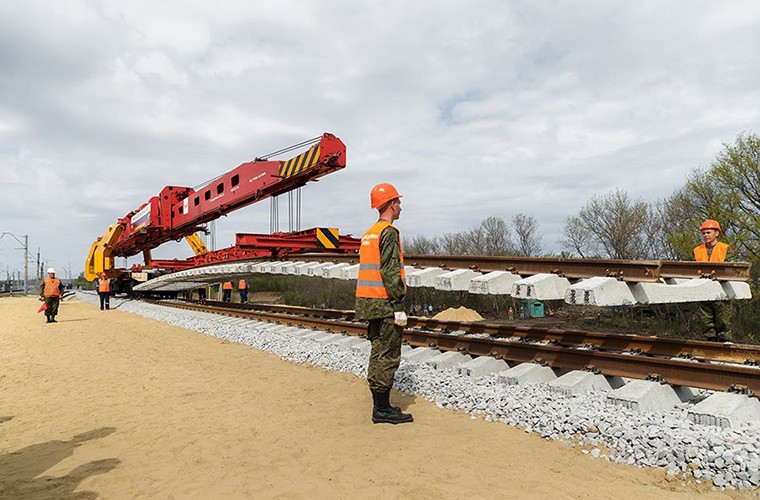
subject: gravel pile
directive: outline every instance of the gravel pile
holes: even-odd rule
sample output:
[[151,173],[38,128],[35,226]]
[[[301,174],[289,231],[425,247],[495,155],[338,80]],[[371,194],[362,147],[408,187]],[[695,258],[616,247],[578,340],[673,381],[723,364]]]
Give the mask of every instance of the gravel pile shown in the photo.
[[[639,414],[606,403],[604,394],[596,393],[580,396],[564,396],[551,391],[545,385],[511,386],[498,383],[496,375],[472,378],[457,374],[454,370],[436,370],[428,366],[408,363],[404,359],[396,377],[396,388],[410,394],[417,394],[435,403],[438,407],[465,411],[486,419],[524,428],[525,432],[534,432],[547,439],[559,440],[572,447],[580,447],[585,454],[623,464],[664,468],[668,475],[712,484],[716,488],[734,488],[742,490],[760,487],[760,422],[738,429],[726,429],[710,426],[697,425],[686,419],[688,403],[682,404],[668,412]],[[283,327],[251,321],[243,323],[210,314],[179,310],[136,301],[112,299],[112,307],[197,332],[271,352],[286,360],[366,377],[367,356],[346,347],[323,343],[282,333]],[[79,292],[78,296],[82,301],[97,302],[97,295]]]

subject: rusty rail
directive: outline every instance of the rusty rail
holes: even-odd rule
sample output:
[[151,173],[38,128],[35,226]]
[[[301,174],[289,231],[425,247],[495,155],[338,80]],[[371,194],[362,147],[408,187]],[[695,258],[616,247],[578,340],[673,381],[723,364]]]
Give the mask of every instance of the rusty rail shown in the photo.
[[[480,322],[445,321],[428,318],[411,316],[408,320],[408,329],[417,328],[447,332],[461,332],[467,334],[486,334],[496,338],[518,338],[528,340],[550,342],[569,347],[586,346],[601,350],[644,354],[654,356],[678,357],[703,361],[717,361],[733,363],[760,364],[760,345],[740,344],[725,344],[713,342],[667,338],[629,334],[622,334],[566,329]],[[229,308],[337,320],[354,321],[354,310],[321,309],[275,304],[245,304],[195,300],[186,302]]]
[[[534,344],[498,338],[448,334],[408,328],[403,333],[404,340],[413,346],[430,346],[444,351],[455,350],[477,356],[492,356],[514,362],[538,362],[545,363],[554,368],[573,370],[590,369],[607,375],[641,379],[654,378],[672,384],[721,391],[736,387],[746,388],[755,393],[760,393],[760,367],[685,360],[649,355],[634,355],[558,345]],[[192,303],[154,301],[160,304],[183,309],[202,311],[225,315],[360,336],[366,334],[366,327],[363,323],[316,317],[306,317],[267,311],[258,311],[245,308]]]
[[[655,282],[662,278],[697,278],[707,276],[723,281],[747,281],[750,277],[750,263],[712,263],[681,261],[547,258],[500,256],[447,256],[425,255],[405,255],[405,265],[416,267],[439,267],[447,269],[471,269],[483,272],[500,271],[509,271],[524,276],[528,276],[541,273],[552,273],[561,275],[571,279],[583,279],[600,276],[609,276],[628,282]],[[307,261],[359,263],[357,255],[333,254],[303,254],[287,256],[289,260]]]

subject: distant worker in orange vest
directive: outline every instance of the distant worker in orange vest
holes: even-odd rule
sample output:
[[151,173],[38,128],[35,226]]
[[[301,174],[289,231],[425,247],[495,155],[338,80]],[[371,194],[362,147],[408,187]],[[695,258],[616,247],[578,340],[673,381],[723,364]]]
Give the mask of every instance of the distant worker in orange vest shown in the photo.
[[246,279],[240,279],[238,283],[238,288],[240,299],[240,303],[247,303],[248,287],[248,283]]
[[100,299],[100,310],[106,310],[110,309],[111,280],[107,276],[105,272],[102,272],[100,277],[97,282],[99,299]]
[[379,211],[379,220],[361,237],[360,262],[356,293],[356,319],[369,321],[367,338],[372,342],[367,377],[373,399],[372,423],[387,423],[396,424],[414,421],[412,415],[401,412],[400,408],[390,405],[390,392],[393,386],[395,375],[400,363],[402,333],[407,321],[404,305],[406,290],[404,264],[400,233],[391,223],[399,219],[401,211],[401,196],[393,185],[385,183],[373,187],[370,194],[371,207]]
[[231,281],[225,281],[222,286],[223,292],[223,296],[222,301],[228,303],[232,302],[231,301],[231,297],[233,288],[233,282]]
[[[710,262],[732,262],[734,258],[733,251],[728,244],[718,241],[718,237],[722,232],[721,226],[717,221],[709,219],[704,221],[699,230],[701,232],[704,243],[692,249],[695,261]],[[722,301],[699,302],[699,315],[703,328],[703,332],[708,341],[723,342],[730,342],[732,338],[730,332],[727,305]]]
[[47,269],[48,276],[40,283],[40,300],[45,302],[46,307],[45,312],[47,323],[56,323],[55,317],[58,313],[60,299],[63,293],[63,285],[60,279],[55,276],[55,269],[51,267]]

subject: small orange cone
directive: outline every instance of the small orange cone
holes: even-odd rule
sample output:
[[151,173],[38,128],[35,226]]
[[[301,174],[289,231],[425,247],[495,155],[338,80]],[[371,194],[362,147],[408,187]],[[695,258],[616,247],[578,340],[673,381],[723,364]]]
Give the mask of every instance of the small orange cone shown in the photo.
[[37,312],[39,313],[44,311],[47,310],[47,306],[46,303],[42,303],[40,307]]

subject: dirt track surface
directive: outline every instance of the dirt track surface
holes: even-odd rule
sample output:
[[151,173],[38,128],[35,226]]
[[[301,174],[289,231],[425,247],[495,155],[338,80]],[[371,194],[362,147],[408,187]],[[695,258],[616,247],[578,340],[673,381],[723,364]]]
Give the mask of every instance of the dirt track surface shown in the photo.
[[[661,470],[642,470],[590,458],[578,450],[502,424],[486,422],[461,413],[441,410],[421,399],[395,393],[391,399],[415,415],[415,423],[399,426],[370,424],[370,395],[365,382],[352,376],[285,362],[272,355],[115,310],[100,312],[95,306],[74,301],[62,303],[58,324],[45,324],[33,298],[0,298],[0,498],[572,498],[694,498],[696,487],[668,481]],[[730,498],[736,495],[709,491],[705,498]]]

